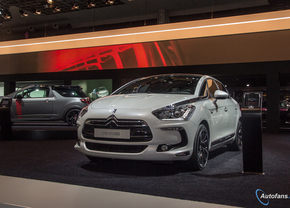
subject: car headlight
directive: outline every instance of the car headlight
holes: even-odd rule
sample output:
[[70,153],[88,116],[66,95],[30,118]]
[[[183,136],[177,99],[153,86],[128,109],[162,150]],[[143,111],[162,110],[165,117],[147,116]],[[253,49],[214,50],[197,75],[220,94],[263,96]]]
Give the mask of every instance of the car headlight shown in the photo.
[[190,104],[180,105],[173,104],[156,110],[151,113],[156,117],[161,120],[189,120],[194,112],[195,108],[196,107]]
[[81,119],[88,111],[88,106],[85,107],[81,110],[79,114],[78,119]]

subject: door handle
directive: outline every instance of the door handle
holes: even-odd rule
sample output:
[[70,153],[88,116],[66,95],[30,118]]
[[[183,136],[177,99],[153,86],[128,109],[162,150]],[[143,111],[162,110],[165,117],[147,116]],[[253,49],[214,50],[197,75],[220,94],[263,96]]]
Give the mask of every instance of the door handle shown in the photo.
[[226,108],[225,106],[224,111],[227,112],[228,110],[227,106]]
[[48,99],[47,100],[43,101],[47,103],[51,101]]

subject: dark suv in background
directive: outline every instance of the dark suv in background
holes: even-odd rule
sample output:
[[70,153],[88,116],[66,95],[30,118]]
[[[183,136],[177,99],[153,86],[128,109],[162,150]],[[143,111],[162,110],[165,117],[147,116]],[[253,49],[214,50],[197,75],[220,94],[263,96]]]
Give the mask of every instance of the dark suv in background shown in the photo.
[[4,97],[2,97],[1,103],[3,104],[5,100],[9,100],[9,103],[11,103],[11,118],[12,122],[37,121],[57,121],[62,120],[68,123],[69,125],[74,126],[76,122],[80,110],[89,104],[90,100],[82,90],[80,86],[51,85],[50,85],[32,85],[23,88]]

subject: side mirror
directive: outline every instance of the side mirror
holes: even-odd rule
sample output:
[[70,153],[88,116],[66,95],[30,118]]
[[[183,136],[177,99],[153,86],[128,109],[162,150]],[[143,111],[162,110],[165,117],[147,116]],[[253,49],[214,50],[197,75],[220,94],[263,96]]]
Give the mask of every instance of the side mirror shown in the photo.
[[16,95],[18,96],[16,97],[18,101],[22,99],[23,97],[23,95],[19,94],[20,95]]
[[225,99],[229,97],[229,94],[226,92],[220,90],[216,90],[214,94],[214,98],[219,99]]

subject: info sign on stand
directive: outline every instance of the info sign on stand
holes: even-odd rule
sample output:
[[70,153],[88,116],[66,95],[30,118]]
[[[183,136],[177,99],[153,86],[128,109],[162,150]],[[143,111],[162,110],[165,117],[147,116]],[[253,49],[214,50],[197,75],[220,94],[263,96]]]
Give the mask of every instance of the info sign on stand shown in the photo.
[[262,104],[263,92],[243,92],[242,116],[242,128],[243,150],[243,173],[259,174],[263,174],[263,167],[262,146],[262,114],[261,112],[262,108]]

